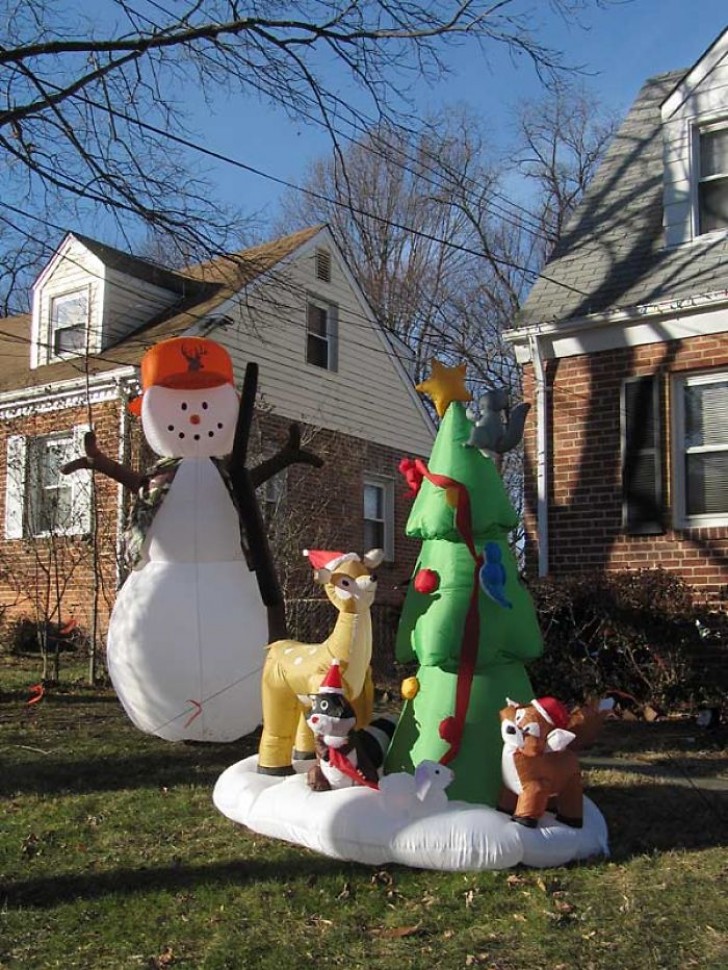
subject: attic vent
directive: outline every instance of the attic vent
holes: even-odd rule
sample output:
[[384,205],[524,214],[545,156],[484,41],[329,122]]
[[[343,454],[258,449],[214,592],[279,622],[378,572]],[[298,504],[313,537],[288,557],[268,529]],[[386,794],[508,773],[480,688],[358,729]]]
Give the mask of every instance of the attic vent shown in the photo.
[[316,278],[327,283],[331,282],[331,257],[329,251],[319,248],[316,252]]

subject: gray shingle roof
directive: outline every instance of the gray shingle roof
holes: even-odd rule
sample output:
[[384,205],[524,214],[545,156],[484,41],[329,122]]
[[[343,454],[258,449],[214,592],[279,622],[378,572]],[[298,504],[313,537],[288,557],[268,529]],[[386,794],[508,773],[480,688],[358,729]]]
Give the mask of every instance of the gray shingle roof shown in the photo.
[[647,80],[614,139],[605,158],[546,267],[530,292],[516,326],[579,318],[590,314],[716,292],[728,288],[728,238],[698,240],[686,246],[666,249],[662,224],[663,202],[663,143],[660,106],[687,71],[676,71]]

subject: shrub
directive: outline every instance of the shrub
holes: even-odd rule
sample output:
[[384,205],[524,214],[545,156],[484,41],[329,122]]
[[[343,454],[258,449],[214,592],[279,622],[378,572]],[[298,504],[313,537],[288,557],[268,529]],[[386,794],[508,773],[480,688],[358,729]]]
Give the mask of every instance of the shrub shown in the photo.
[[728,678],[728,659],[723,652],[728,641],[728,628],[725,617],[707,611],[695,602],[692,589],[679,577],[662,569],[600,574],[585,574],[557,580],[543,579],[531,586],[544,637],[544,655],[530,668],[534,687],[541,694],[553,694],[565,700],[579,701],[615,690],[627,695],[638,704],[649,703],[661,710],[689,709],[705,703],[721,703]]
[[9,651],[15,655],[41,653],[44,645],[48,653],[68,651],[76,651],[87,643],[87,635],[74,621],[65,621],[61,624],[48,621],[38,622],[27,616],[18,619],[9,625],[6,639]]

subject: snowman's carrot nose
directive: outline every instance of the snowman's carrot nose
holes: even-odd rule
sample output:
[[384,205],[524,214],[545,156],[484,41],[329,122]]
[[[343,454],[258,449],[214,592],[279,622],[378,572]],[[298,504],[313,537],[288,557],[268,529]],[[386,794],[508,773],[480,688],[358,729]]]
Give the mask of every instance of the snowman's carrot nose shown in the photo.
[[199,424],[201,419],[199,415],[195,413],[191,415],[189,420],[191,424],[195,425]]

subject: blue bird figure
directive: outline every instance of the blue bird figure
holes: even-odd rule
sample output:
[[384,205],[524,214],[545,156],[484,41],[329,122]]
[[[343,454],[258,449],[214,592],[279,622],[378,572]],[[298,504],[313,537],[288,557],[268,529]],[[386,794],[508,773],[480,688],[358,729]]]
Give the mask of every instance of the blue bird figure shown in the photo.
[[506,572],[502,562],[502,551],[499,545],[494,541],[490,541],[485,544],[484,553],[484,562],[479,573],[479,582],[484,593],[497,604],[508,609],[512,609],[512,603],[504,596],[504,590],[506,579]]

